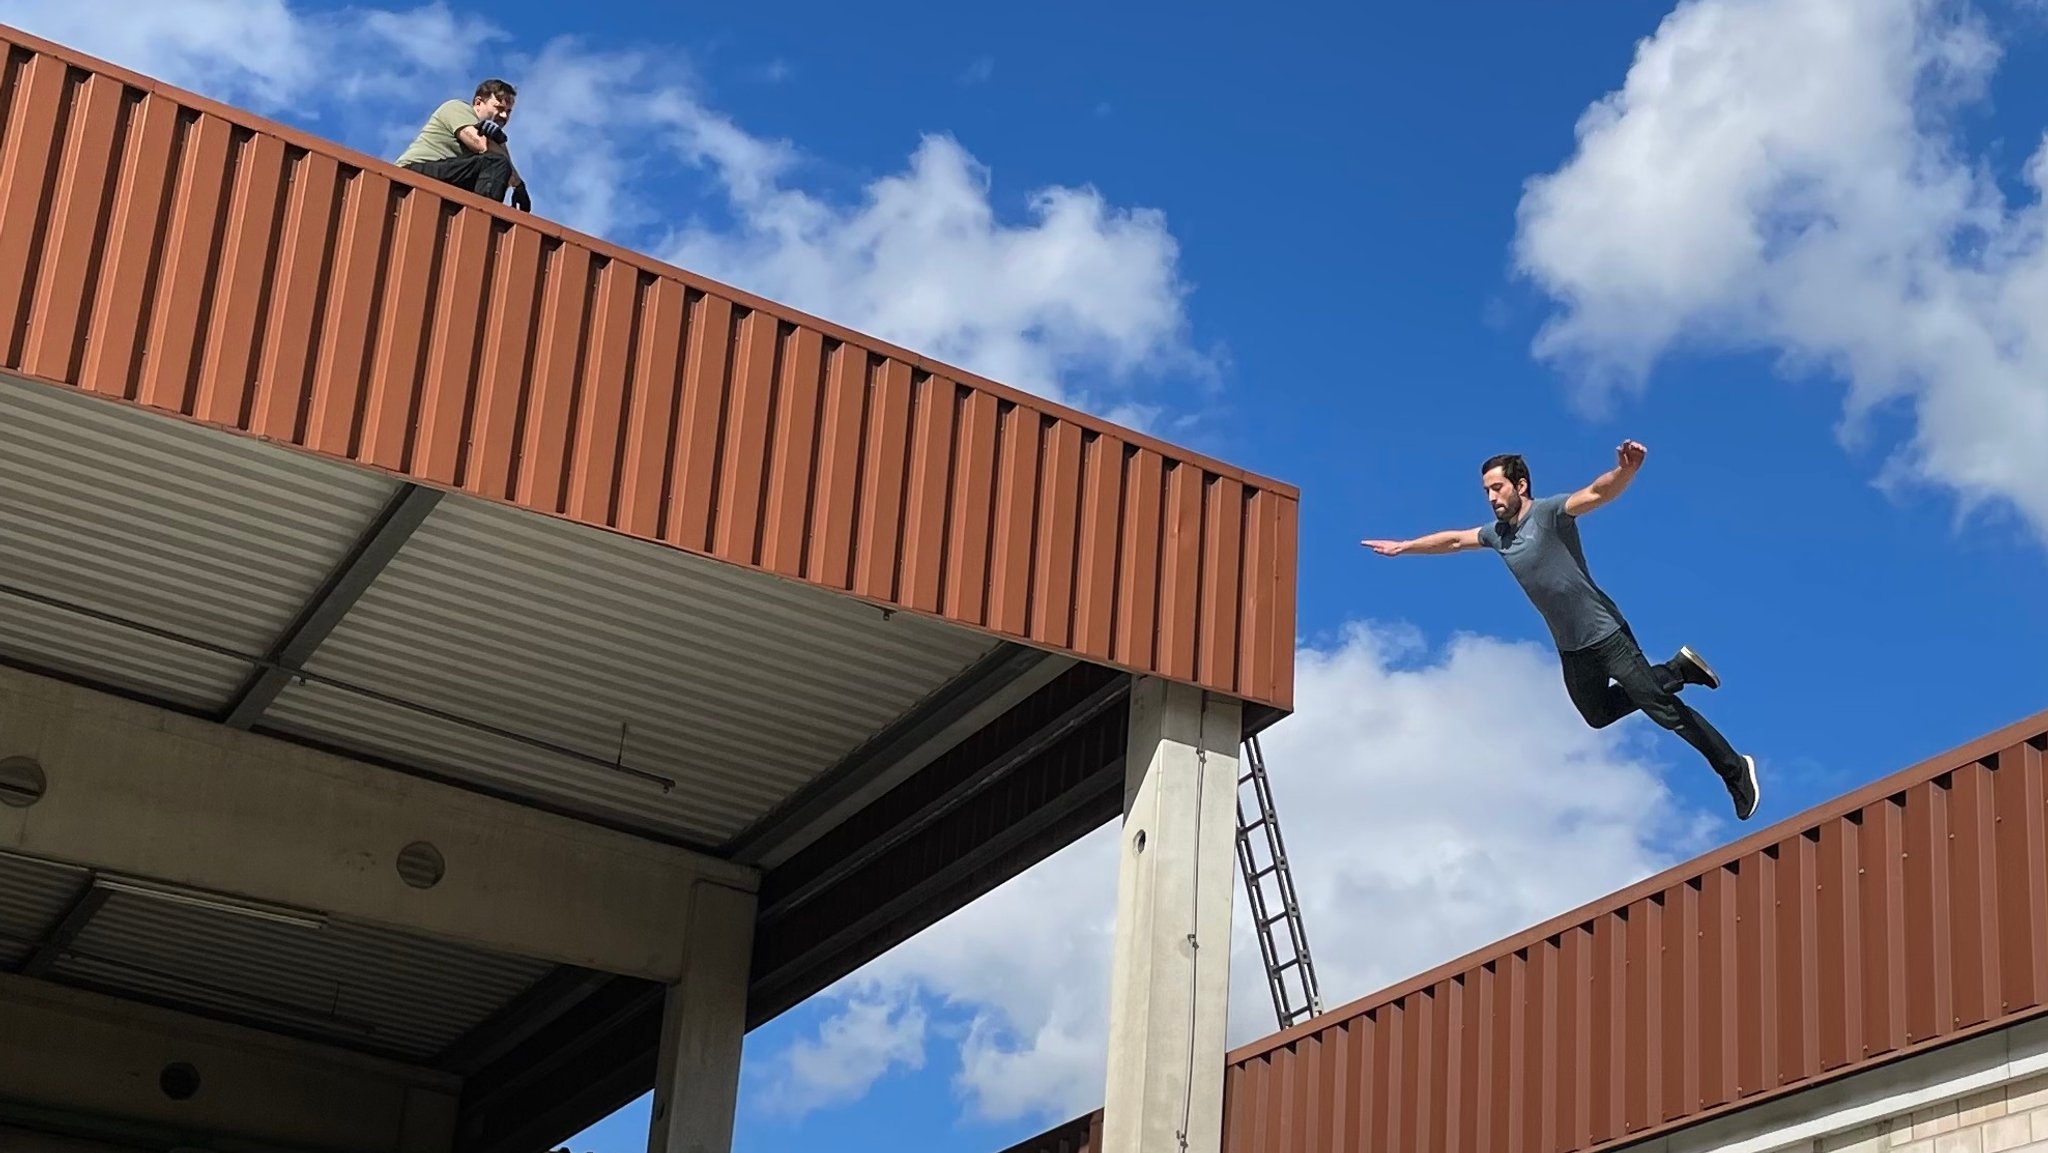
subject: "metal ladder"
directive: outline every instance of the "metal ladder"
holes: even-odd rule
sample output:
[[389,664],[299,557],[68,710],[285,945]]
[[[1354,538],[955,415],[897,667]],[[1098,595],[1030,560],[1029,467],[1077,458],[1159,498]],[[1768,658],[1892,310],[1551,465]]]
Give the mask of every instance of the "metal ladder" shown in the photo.
[[[1284,1030],[1321,1012],[1320,994],[1258,740],[1255,735],[1244,742],[1243,770],[1238,780],[1237,811],[1237,845],[1240,866],[1280,1028]],[[1282,957],[1272,926],[1283,922],[1287,925],[1290,955]],[[1269,913],[1269,896],[1265,881],[1276,878],[1280,913]],[[1257,817],[1247,822],[1244,785],[1251,784]],[[1264,830],[1265,864],[1260,864],[1252,836],[1256,830]]]

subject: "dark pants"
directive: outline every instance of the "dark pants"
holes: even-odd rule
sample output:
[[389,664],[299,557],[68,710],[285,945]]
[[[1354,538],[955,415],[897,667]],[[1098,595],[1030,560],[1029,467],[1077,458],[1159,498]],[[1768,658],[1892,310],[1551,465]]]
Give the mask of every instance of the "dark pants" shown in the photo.
[[1668,663],[1650,665],[1628,627],[1623,627],[1591,647],[1560,653],[1567,692],[1587,723],[1597,729],[1604,728],[1639,709],[1658,725],[1677,734],[1697,749],[1726,783],[1734,781],[1746,771],[1742,759],[1719,732],[1677,695],[1685,682]]
[[509,158],[500,152],[467,155],[448,159],[416,162],[407,166],[412,171],[472,192],[494,201],[503,202],[513,172]]

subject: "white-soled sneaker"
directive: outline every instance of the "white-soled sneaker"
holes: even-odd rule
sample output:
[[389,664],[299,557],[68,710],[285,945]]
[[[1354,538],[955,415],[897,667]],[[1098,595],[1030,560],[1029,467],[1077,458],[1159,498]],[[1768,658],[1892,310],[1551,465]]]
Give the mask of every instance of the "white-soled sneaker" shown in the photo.
[[1743,754],[1742,759],[1744,766],[1743,772],[1734,780],[1725,782],[1732,801],[1738,821],[1747,821],[1755,814],[1760,802],[1760,786],[1757,775],[1755,757]]
[[1710,689],[1718,689],[1721,684],[1719,677],[1701,656],[1689,646],[1681,646],[1676,657],[1671,662],[1675,670],[1679,672],[1684,683],[1697,684]]

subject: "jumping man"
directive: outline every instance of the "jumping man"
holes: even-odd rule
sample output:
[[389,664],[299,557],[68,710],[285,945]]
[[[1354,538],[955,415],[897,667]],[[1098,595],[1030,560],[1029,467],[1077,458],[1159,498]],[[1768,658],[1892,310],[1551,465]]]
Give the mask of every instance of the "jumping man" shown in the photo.
[[1531,497],[1529,469],[1521,455],[1502,454],[1483,462],[1481,480],[1496,521],[1480,528],[1443,531],[1405,541],[1367,540],[1360,543],[1383,556],[1457,553],[1483,546],[1499,553],[1548,626],[1556,643],[1569,696],[1588,724],[1598,730],[1638,710],[1695,747],[1724,781],[1739,820],[1749,820],[1756,810],[1760,793],[1753,756],[1738,754],[1724,737],[1677,695],[1687,683],[1718,689],[1719,678],[1691,647],[1682,647],[1670,661],[1649,665],[1620,609],[1592,579],[1581,548],[1576,518],[1613,500],[1630,485],[1646,456],[1646,447],[1632,440],[1618,446],[1616,467],[1570,495]]
[[394,162],[399,166],[502,203],[509,187],[513,207],[530,212],[531,202],[525,182],[512,161],[505,129],[516,100],[516,90],[503,79],[487,79],[479,85],[469,103],[454,98],[440,104],[423,124],[414,141]]

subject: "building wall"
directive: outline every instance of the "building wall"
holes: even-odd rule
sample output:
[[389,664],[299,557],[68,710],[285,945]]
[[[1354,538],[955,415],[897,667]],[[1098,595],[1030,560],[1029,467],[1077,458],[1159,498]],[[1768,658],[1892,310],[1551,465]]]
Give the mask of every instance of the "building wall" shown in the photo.
[[1633,1153],[2048,1153],[2048,1019],[2038,1019],[1951,1044],[1628,1147]]
[[67,1136],[73,1143],[40,1136],[33,1145],[0,1127],[0,1153],[72,1153],[95,1148],[77,1141],[115,1142],[115,1148],[168,1149],[176,1137],[209,1134],[261,1149],[327,1151],[331,1153],[446,1153],[452,1146],[460,1083],[453,1077],[14,975],[0,975],[0,1126]]
[[2048,1074],[2029,1078],[1829,1136],[1814,1144],[1815,1153],[2043,1153],[2048,1150]]

